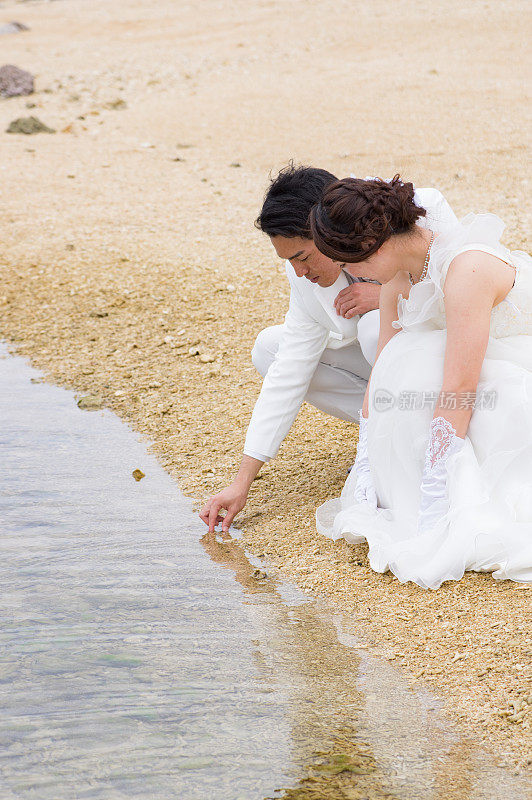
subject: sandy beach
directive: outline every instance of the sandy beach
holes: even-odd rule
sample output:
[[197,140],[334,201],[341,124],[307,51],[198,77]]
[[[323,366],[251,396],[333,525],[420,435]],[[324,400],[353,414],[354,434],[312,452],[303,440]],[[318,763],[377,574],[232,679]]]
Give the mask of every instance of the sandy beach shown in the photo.
[[[188,495],[200,501],[227,484],[238,465],[248,420],[261,384],[249,357],[255,336],[264,326],[281,322],[288,303],[288,282],[268,240],[253,226],[270,173],[290,160],[324,167],[338,175],[402,175],[420,186],[437,186],[460,216],[472,210],[497,212],[506,222],[505,244],[530,251],[530,103],[529,99],[531,11],[525,0],[419,3],[414,0],[359,2],[193,2],[121,0],[0,3],[0,25],[16,19],[31,30],[0,36],[0,64],[14,64],[36,75],[35,94],[0,100],[2,232],[0,334],[46,373],[50,381],[93,395],[153,441],[156,455]],[[356,429],[305,406],[277,458],[264,468],[236,525],[244,531],[241,544],[343,616],[343,628],[364,638],[409,675],[441,696],[458,731],[522,773],[531,767],[531,594],[524,587],[475,573],[431,593],[369,570],[364,547],[326,540],[314,531],[314,507],[339,493],[354,455]],[[33,115],[57,132],[30,136],[4,133],[13,119]],[[456,797],[469,797],[465,780]]]

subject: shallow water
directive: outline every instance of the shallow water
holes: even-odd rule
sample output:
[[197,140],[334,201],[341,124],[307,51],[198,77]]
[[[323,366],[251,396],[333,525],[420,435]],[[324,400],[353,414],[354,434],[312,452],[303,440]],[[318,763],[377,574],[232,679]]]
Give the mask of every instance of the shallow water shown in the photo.
[[[39,374],[0,345],[0,400],[2,471],[0,478],[0,572],[3,590],[0,611],[0,748],[1,798],[37,798],[41,800],[140,798],[192,800],[258,800],[271,797],[312,800],[331,798],[444,798],[449,785],[466,788],[454,797],[503,798],[525,797],[520,779],[493,768],[483,756],[461,742],[443,720],[437,700],[425,692],[413,690],[389,664],[365,651],[363,643],[342,634],[342,620],[335,620],[291,586],[269,577],[257,580],[252,574],[257,565],[232,538],[209,538],[179,490],[134,432],[109,411],[79,411],[73,393],[38,381]],[[131,475],[137,467],[147,476],[138,483]]]

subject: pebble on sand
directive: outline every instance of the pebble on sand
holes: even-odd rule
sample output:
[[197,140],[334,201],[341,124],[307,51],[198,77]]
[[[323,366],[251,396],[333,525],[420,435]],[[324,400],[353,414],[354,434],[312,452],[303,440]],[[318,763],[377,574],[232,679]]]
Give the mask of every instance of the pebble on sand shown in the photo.
[[87,395],[82,397],[77,401],[77,405],[80,409],[89,411],[98,410],[102,408],[103,404],[103,399],[98,395]]
[[4,97],[11,97],[23,95],[28,95],[34,93],[34,77],[30,73],[15,66],[7,64],[0,67],[0,95]]
[[132,475],[134,477],[135,481],[139,482],[143,478],[145,477],[145,473],[142,472],[142,470],[138,469],[133,470]]
[[13,21],[0,26],[0,35],[5,35],[9,34],[18,33],[30,30],[30,28],[22,23],[15,21]]
[[18,118],[10,123],[6,130],[7,133],[14,134],[18,134],[31,135],[39,133],[56,133],[54,129],[48,127],[35,116],[26,117]]

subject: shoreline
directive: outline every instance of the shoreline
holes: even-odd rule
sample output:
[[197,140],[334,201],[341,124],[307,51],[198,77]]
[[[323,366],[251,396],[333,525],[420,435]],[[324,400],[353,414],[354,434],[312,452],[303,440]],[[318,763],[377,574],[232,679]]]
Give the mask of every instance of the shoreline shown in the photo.
[[[459,583],[445,584],[434,593],[409,584],[401,584],[389,574],[374,574],[366,560],[366,545],[349,545],[342,540],[335,543],[320,536],[304,517],[312,512],[312,499],[296,512],[289,505],[295,493],[279,496],[280,487],[296,475],[288,452],[284,459],[281,476],[272,467],[254,484],[248,505],[235,524],[242,535],[233,544],[255,556],[264,556],[281,579],[294,583],[304,592],[325,604],[328,613],[341,616],[344,634],[358,636],[403,673],[412,686],[424,685],[441,699],[450,724],[471,741],[492,753],[495,761],[522,774],[529,771],[530,722],[530,699],[527,649],[530,609],[529,588],[506,581],[495,581],[488,575],[468,573]],[[109,391],[106,370],[100,375],[79,365],[68,373],[34,344],[23,340],[7,342],[9,348],[43,370],[46,380],[74,391],[79,395],[99,395],[104,405],[153,442],[150,449],[187,497],[194,497],[220,476],[199,473],[194,480],[191,466],[187,485],[179,478],[184,474],[169,454],[174,450],[156,426],[125,399]],[[506,716],[518,703],[528,710],[522,722],[513,725]],[[305,431],[319,414],[322,426],[326,417],[307,407],[302,414]],[[319,479],[313,479],[307,489],[310,496],[319,491]],[[273,515],[276,497],[285,503],[281,514]],[[290,437],[294,448],[305,433],[294,431]],[[329,436],[340,437],[341,422],[328,431]],[[321,470],[328,468],[329,456],[321,453]],[[307,446],[306,458],[309,467],[314,452]],[[502,607],[511,623],[499,621]],[[269,495],[269,506],[262,510],[262,498]],[[339,459],[346,456],[336,439]]]
[[[202,499],[223,487],[234,475],[251,410],[261,384],[248,355],[260,329],[281,322],[288,302],[288,285],[268,243],[252,226],[270,168],[284,164],[289,156],[343,173],[390,175],[399,170],[422,185],[440,187],[460,217],[481,200],[509,223],[505,240],[512,248],[529,249],[526,169],[528,153],[521,136],[527,121],[525,88],[513,75],[507,47],[517,52],[527,37],[518,24],[524,3],[512,2],[512,12],[494,7],[480,25],[474,7],[465,11],[453,0],[419,14],[407,1],[394,11],[378,0],[372,16],[360,12],[360,37],[370,43],[361,60],[343,36],[345,10],[327,2],[300,20],[308,39],[322,44],[319,56],[304,48],[294,54],[291,29],[279,31],[277,6],[222,11],[213,4],[208,25],[197,22],[192,5],[178,12],[169,0],[147,10],[138,0],[123,0],[113,9],[102,1],[71,0],[61,4],[6,4],[1,12],[31,26],[29,33],[2,37],[6,61],[37,72],[36,94],[0,102],[0,137],[6,154],[3,172],[5,220],[0,332],[54,382],[83,394],[99,394],[104,404],[152,441],[155,454],[186,495]],[[498,750],[504,762],[527,770],[531,743],[530,718],[514,724],[501,714],[520,702],[530,709],[530,594],[511,584],[472,574],[431,593],[370,571],[364,546],[326,540],[314,531],[315,505],[339,493],[354,453],[354,427],[304,406],[277,459],[264,467],[236,524],[243,531],[242,546],[255,555],[265,554],[281,573],[350,621],[346,629],[384,648],[392,661],[446,699],[449,717],[487,747]],[[28,137],[3,134],[9,120],[33,112],[59,133]],[[400,22],[407,47],[424,41],[414,71],[409,72],[393,43]],[[328,91],[337,115],[319,114],[312,91]],[[471,63],[454,64],[450,36],[471,52]],[[348,96],[355,68],[359,77],[356,109]],[[426,95],[431,97],[420,125],[412,115]],[[397,114],[384,129],[379,101]],[[267,78],[269,68],[284,78],[276,93]],[[309,75],[309,88],[298,86],[302,72]],[[107,107],[119,97],[126,105],[119,110]],[[393,75],[405,70],[404,86]],[[465,115],[475,106],[475,121]]]

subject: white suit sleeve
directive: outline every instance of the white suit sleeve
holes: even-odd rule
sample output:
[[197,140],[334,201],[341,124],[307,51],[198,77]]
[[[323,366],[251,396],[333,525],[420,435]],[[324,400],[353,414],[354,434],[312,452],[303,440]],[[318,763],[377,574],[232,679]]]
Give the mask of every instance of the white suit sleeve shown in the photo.
[[303,402],[313,375],[328,341],[329,330],[310,317],[299,305],[292,289],[289,309],[285,318],[282,335],[278,351],[264,379],[261,391],[254,408],[245,442],[244,453],[253,457],[263,453],[265,461],[276,455],[281,444],[291,427]]
[[263,462],[266,463],[270,460],[270,457],[258,452],[249,450],[244,450],[244,454],[255,459]]

